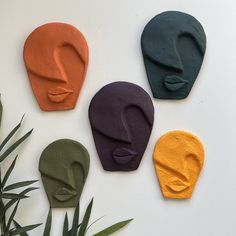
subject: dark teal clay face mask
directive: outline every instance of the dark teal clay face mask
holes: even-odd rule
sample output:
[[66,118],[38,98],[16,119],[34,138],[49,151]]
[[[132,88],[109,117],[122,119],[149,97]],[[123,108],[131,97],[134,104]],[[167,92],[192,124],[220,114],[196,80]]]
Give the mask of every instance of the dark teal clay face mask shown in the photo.
[[47,146],[41,155],[39,165],[39,171],[40,171],[44,187],[51,207],[54,208],[63,208],[74,207],[78,204],[86,179],[88,174],[90,162],[89,154],[85,147],[81,144],[75,141],[67,139],[62,139],[54,142]]
[[206,50],[206,38],[204,30],[200,23],[192,16],[185,13],[174,11],[167,11],[156,16],[146,25],[142,34],[141,43],[145,67],[150,85],[152,90],[153,96],[160,99],[183,99],[187,97],[191,90],[200,70]]

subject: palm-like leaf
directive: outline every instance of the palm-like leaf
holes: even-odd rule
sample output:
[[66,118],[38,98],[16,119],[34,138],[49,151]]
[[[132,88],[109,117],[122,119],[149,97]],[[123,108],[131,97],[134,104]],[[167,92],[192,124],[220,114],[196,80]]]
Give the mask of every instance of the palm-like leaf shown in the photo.
[[[77,206],[74,213],[73,221],[71,230],[68,230],[69,223],[68,220],[68,215],[66,212],[65,216],[63,228],[63,236],[83,236],[87,235],[88,230],[91,226],[92,225],[104,217],[100,217],[98,220],[94,221],[88,228],[88,225],[92,209],[93,203],[93,199],[92,199],[87,208],[84,217],[82,221],[82,223],[78,224],[79,218],[79,203]],[[130,219],[128,220],[119,222],[99,232],[92,236],[108,236],[124,227],[132,221],[134,219]],[[47,222],[45,228],[46,229],[47,228],[49,216],[48,217]],[[44,236],[48,236],[51,234],[44,234]],[[51,220],[52,220],[50,215],[50,226],[51,224]],[[79,233],[78,231],[79,228]]]
[[1,224],[3,219],[5,215],[5,207],[2,201],[0,201],[0,224]]
[[17,200],[21,199],[28,198],[28,196],[20,194],[10,193],[4,193],[0,195],[1,198],[4,199],[17,199]]
[[52,212],[50,207],[48,214],[45,227],[43,236],[50,236],[51,227],[52,219]]
[[0,152],[3,148],[14,135],[18,130],[20,128],[24,118],[24,114],[23,117],[22,117],[20,122],[19,123],[7,136],[0,145]]
[[24,181],[13,184],[10,185],[5,187],[4,190],[5,192],[19,188],[25,187],[37,182],[39,181],[37,180],[34,180],[30,181]]
[[92,236],[106,236],[110,235],[115,232],[119,230],[124,227],[132,221],[134,219],[128,219],[130,220],[123,221],[115,224],[103,230],[98,233],[97,233],[94,235]]
[[3,189],[7,181],[15,166],[16,161],[18,156],[17,155],[7,171],[5,175],[1,184],[1,185]]
[[18,140],[12,145],[2,154],[0,156],[0,162],[1,162],[7,157],[22,143],[30,136],[33,130],[34,129],[32,129],[28,132]]
[[[19,199],[15,198],[11,200],[5,205],[5,208],[6,210],[10,208],[13,204],[15,204],[18,200]],[[32,188],[28,188],[21,192],[20,195],[24,195],[30,192],[39,189],[36,187],[30,187]]]
[[89,221],[92,209],[93,203],[93,199],[92,199],[88,206],[86,210],[85,215],[81,224],[81,225],[78,236],[83,236],[85,235],[86,231]]
[[[39,226],[41,224],[30,225],[22,227],[14,220],[14,218],[17,212],[19,204],[22,199],[28,198],[26,194],[38,188],[33,187],[25,189],[19,193],[12,193],[8,191],[15,190],[21,188],[26,187],[36,182],[36,180],[28,181],[23,181],[12,184],[5,186],[7,182],[15,167],[17,156],[13,161],[10,166],[5,173],[5,175],[2,179],[1,172],[0,170],[0,228],[2,235],[0,236],[15,236],[13,235],[29,236],[26,232],[31,230]],[[15,150],[30,136],[33,130],[32,129],[7,148],[4,152],[0,154],[0,164]],[[9,142],[20,128],[22,124],[24,115],[21,120],[2,142],[0,145],[0,153]],[[0,100],[0,123],[1,125],[3,107]],[[14,207],[9,215],[8,221],[6,224],[6,215],[9,210],[13,205]],[[0,168],[1,171],[1,165]]]
[[68,236],[68,214],[66,213],[64,221],[63,230],[63,236]]
[[[22,228],[22,227],[19,223],[14,220],[13,221],[16,228],[17,229]],[[30,236],[25,232],[24,232],[19,235],[21,236]]]
[[0,96],[0,125],[1,127],[2,118],[3,108],[1,100],[1,93]]
[[[15,229],[16,230],[11,230],[10,236],[21,235],[21,234],[32,230],[36,228],[41,225],[43,224],[33,224],[35,225],[30,225]],[[9,234],[3,234],[5,235],[0,235],[3,236],[9,236]]]
[[71,236],[77,236],[78,225],[79,219],[79,203],[78,203],[75,210],[73,220],[71,232]]
[[19,199],[13,210],[9,218],[7,225],[6,230],[10,230],[11,225],[15,216],[20,200],[19,202]]

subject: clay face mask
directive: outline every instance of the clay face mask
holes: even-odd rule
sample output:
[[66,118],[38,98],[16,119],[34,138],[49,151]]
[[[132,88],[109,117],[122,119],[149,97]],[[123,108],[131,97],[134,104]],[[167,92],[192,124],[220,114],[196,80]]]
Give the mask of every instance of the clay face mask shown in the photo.
[[200,23],[192,16],[181,12],[173,11],[168,11],[154,17],[146,26],[142,34],[141,40],[141,44],[145,66],[148,78],[152,91],[154,97],[161,99],[183,99],[187,97],[197,77],[201,67],[205,53],[206,47],[206,38],[204,30]]
[[75,207],[78,203],[88,174],[90,161],[88,152],[84,146],[77,142],[72,140],[66,139],[62,139],[56,141],[52,143],[43,151],[41,155],[39,164],[39,168],[46,193],[52,208],[58,208]]
[[62,23],[50,23],[41,26],[36,29],[30,34],[25,43],[24,50],[24,60],[31,86],[34,94],[41,109],[45,111],[66,110],[74,108],[82,86],[84,81],[88,63],[88,47],[85,39],[80,31],[74,27],[70,25]]
[[154,163],[162,193],[165,198],[187,199],[191,197],[193,191],[204,162],[204,149],[202,144],[198,138],[192,134],[182,131],[171,131],[162,136],[158,141],[155,146],[154,155]]
[[104,169],[108,171],[132,171],[137,169],[140,163],[148,142],[153,125],[154,115],[154,110],[152,102],[148,94],[140,87],[134,84],[125,82],[116,82],[107,85],[97,92],[97,93],[93,98],[90,104],[89,111],[89,117],[95,143],[98,154]]

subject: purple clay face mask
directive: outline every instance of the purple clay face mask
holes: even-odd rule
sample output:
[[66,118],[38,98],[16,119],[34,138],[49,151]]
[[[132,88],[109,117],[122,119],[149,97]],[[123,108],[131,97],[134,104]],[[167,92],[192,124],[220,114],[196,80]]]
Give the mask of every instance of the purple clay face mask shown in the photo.
[[89,109],[89,117],[93,135],[97,151],[104,170],[111,171],[132,171],[138,168],[145,150],[148,143],[152,128],[154,119],[154,108],[150,96],[140,87],[134,84],[126,82],[115,82],[105,86],[97,92],[91,101]]

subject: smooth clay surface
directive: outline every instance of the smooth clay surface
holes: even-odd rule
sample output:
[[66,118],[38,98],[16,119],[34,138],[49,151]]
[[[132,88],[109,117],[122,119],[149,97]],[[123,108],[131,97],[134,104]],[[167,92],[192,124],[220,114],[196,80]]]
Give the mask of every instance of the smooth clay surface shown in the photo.
[[51,208],[59,208],[74,207],[78,204],[86,179],[88,174],[90,162],[89,154],[85,147],[79,143],[75,141],[67,139],[62,139],[54,142],[47,146],[43,152],[40,159],[39,168],[44,186]]
[[173,11],[167,11],[156,16],[147,24],[142,34],[141,43],[145,67],[150,85],[152,90],[153,96],[160,99],[183,99],[187,97],[197,77],[201,67],[205,53],[206,47],[206,38],[204,30],[200,23],[192,16],[181,12]]
[[149,95],[140,87],[134,84],[126,82],[115,82],[105,86],[100,90],[97,93],[93,98],[90,104],[89,111],[89,117],[94,139],[99,157],[101,161],[103,168],[108,171],[132,171],[137,169],[140,163],[148,142],[152,128],[154,119],[154,108]]
[[165,198],[187,199],[191,197],[197,180],[202,168],[204,160],[204,149],[202,144],[198,138],[192,134],[187,132],[181,131],[170,131],[161,137],[158,141],[155,146],[154,155],[154,163],[162,193]]
[[85,39],[81,32],[71,25],[62,23],[50,23],[41,26],[36,29],[30,34],[25,43],[24,50],[24,60],[31,86],[34,94],[41,109],[45,111],[66,110],[74,108],[84,81],[88,63],[88,47]]

